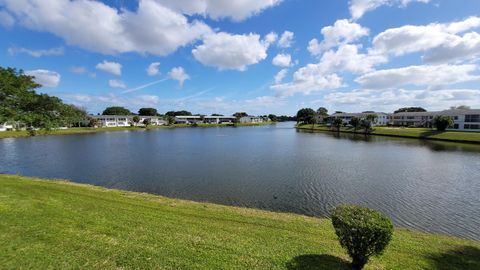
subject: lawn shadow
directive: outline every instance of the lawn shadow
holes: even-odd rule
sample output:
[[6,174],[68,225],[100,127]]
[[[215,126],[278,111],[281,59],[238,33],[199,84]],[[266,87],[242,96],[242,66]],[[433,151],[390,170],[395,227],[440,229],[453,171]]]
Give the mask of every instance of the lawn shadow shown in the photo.
[[318,255],[320,254],[305,254],[307,255],[302,255],[295,257],[290,261],[286,264],[287,270],[308,270],[345,269],[349,269],[349,270],[353,269],[348,261],[335,256],[324,254]]
[[419,134],[420,137],[424,137],[425,138],[430,137],[430,136],[439,134],[444,133],[444,131],[430,130],[429,131],[425,131]]
[[430,255],[429,258],[432,262],[435,268],[433,269],[444,270],[467,270],[471,269],[474,270],[480,269],[480,249],[476,247],[468,246],[463,246],[455,248],[443,253]]

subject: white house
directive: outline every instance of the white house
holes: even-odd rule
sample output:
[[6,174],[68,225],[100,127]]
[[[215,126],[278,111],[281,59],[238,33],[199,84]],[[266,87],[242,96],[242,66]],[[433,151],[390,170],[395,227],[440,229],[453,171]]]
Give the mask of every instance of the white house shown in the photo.
[[373,112],[352,113],[348,113],[342,112],[335,113],[330,116],[332,118],[338,118],[342,119],[344,124],[349,124],[351,119],[354,117],[356,117],[360,119],[365,119],[368,115],[373,114],[377,116],[377,117],[374,122],[373,125],[378,126],[384,126],[388,124],[389,122],[389,116],[387,113],[379,112],[375,112],[371,111]]
[[394,126],[424,127],[428,127],[429,128],[433,127],[433,117],[442,115],[445,116],[450,116],[454,121],[454,125],[447,129],[453,130],[480,131],[480,109],[450,109],[450,110],[427,112],[403,112],[391,114],[389,118],[389,123]]
[[14,126],[12,124],[8,123],[2,123],[4,124],[0,124],[0,131],[2,131],[13,130]]
[[243,116],[245,117],[241,117],[239,120],[240,123],[258,123],[265,122],[265,119],[263,117],[251,116]]
[[[98,120],[97,126],[102,127],[122,127],[129,126],[134,123],[133,120],[134,115],[100,115],[96,116],[90,116]],[[138,116],[139,120],[138,125],[143,125],[143,121],[146,119],[150,119],[150,125],[163,125],[167,122],[160,117],[156,116]]]
[[236,118],[232,116],[200,116],[197,115],[193,116],[176,116],[175,118],[175,122],[178,123],[187,124],[200,123],[221,124],[225,124],[232,123],[234,122]]

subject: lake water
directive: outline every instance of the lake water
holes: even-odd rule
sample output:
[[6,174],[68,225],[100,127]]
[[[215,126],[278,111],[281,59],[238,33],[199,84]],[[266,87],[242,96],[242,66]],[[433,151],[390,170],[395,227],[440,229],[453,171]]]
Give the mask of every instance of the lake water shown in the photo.
[[59,136],[7,139],[0,139],[0,172],[42,177],[71,179],[72,181],[128,190],[153,193],[171,197],[297,213],[315,216],[328,216],[329,209],[340,203],[353,203],[380,210],[392,218],[396,225],[432,232],[444,233],[480,240],[480,146],[428,142],[419,140],[382,137],[370,137],[296,131],[291,122],[268,126],[228,128],[185,128]]

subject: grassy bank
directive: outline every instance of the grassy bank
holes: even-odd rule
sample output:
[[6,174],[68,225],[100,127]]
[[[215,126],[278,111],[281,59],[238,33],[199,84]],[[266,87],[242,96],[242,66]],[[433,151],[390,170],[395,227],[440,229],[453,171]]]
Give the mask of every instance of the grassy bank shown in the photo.
[[[152,195],[114,190],[65,182],[52,181],[9,175],[0,175],[0,268],[9,269],[87,268],[106,269],[322,269],[348,269],[346,254],[339,245],[329,220],[302,216],[171,199]],[[382,257],[374,259],[367,265],[367,269],[480,269],[480,242],[450,237],[396,229],[393,240]]]
[[[434,130],[426,128],[404,128],[382,127],[374,127],[372,132],[369,134],[374,135],[400,137],[426,139],[436,140],[457,142],[472,143],[480,143],[480,132],[447,131],[441,132]],[[337,131],[329,127],[321,125],[315,125],[313,130],[320,131],[337,132]],[[346,128],[344,127],[340,129],[340,132],[349,133],[354,133],[354,128]],[[307,130],[312,130],[312,125],[300,125],[296,128]],[[358,129],[356,133],[363,134],[363,129]]]
[[[116,127],[94,128],[86,127],[76,128],[60,129],[52,130],[48,131],[40,130],[36,132],[36,136],[55,135],[87,134],[90,133],[108,132],[123,131],[132,131],[145,130],[145,127]],[[0,139],[3,138],[28,137],[31,135],[25,130],[20,131],[8,131],[0,132]],[[171,126],[163,125],[159,126],[153,125],[149,126],[148,129],[171,128],[180,128],[193,127],[195,126],[184,124],[169,125]],[[206,128],[211,127],[231,127],[233,124],[198,124],[196,127]],[[252,126],[272,124],[274,122],[264,122],[262,123],[248,123],[243,124],[241,123],[235,125],[237,126]]]

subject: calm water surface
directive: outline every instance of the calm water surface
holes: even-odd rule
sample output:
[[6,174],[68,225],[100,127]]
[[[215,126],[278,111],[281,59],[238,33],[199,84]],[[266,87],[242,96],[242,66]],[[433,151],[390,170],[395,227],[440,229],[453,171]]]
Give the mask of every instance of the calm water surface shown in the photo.
[[132,132],[118,132],[78,135],[7,139],[0,139],[0,172],[54,178],[61,178],[113,188],[154,193],[171,197],[299,213],[316,216],[327,216],[330,208],[340,203],[354,203],[380,210],[390,216],[398,226],[443,233],[480,240],[480,146],[438,143],[415,140],[372,137],[335,136],[330,133],[313,133],[296,131],[291,123],[282,123],[277,125],[256,127],[226,128],[190,128],[166,129]]

